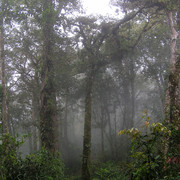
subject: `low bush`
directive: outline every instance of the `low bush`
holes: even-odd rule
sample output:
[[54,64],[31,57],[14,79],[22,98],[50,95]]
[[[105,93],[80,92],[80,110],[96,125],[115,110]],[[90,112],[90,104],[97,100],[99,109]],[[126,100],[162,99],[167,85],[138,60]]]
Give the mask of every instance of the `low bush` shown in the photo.
[[17,141],[16,138],[14,138],[9,135],[2,135],[4,136],[0,136],[0,143],[1,141],[0,148],[0,179],[5,180],[13,180],[18,179],[18,174],[19,176],[20,169],[22,162],[22,161],[21,157],[17,154],[17,150],[23,142],[24,141]]
[[93,164],[91,168],[92,179],[95,180],[109,180],[107,179],[114,180],[128,180],[128,177],[126,176],[125,169],[119,164],[112,162],[107,162],[103,163],[99,162],[97,162]]
[[0,179],[5,180],[56,180],[63,179],[64,177],[64,165],[62,162],[61,157],[59,153],[56,153],[52,154],[46,150],[42,148],[38,153],[34,154],[27,155],[23,160],[19,154],[18,156],[17,150],[19,147],[23,142],[24,141],[18,141],[14,138],[9,135],[2,135],[4,136],[0,136],[0,142],[1,140],[0,149]]
[[33,180],[56,180],[63,179],[64,177],[64,165],[62,162],[61,157],[59,153],[52,154],[47,151],[48,150],[42,149],[37,153],[28,155],[22,162],[21,165],[21,170],[20,168],[21,175],[20,179]]
[[142,131],[136,128],[132,128],[127,130],[123,130],[119,132],[119,135],[125,134],[130,136],[132,140],[131,141],[131,163],[130,167],[131,173],[131,179],[140,180],[166,179],[170,180],[174,180],[179,178],[180,172],[180,148],[179,144],[180,140],[180,130],[172,125],[171,126],[167,125],[163,125],[162,123],[150,123],[150,117],[148,117],[146,112],[144,112],[143,119],[145,119],[144,125]]

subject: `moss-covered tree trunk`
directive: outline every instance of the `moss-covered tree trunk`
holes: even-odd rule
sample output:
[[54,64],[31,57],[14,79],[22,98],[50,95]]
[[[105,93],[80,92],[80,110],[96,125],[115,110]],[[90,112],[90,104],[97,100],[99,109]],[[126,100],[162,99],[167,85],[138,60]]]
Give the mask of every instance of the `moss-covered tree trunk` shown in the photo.
[[42,28],[43,50],[42,54],[41,71],[41,77],[42,85],[40,95],[40,124],[41,144],[48,150],[52,152],[56,150],[58,150],[58,124],[57,120],[56,99],[55,87],[54,76],[53,51],[53,41],[54,43],[53,36],[53,27],[55,19],[54,16],[54,12],[52,0],[44,0],[43,2],[42,23]]
[[91,119],[92,101],[92,91],[93,87],[94,71],[92,66],[89,74],[87,74],[86,90],[85,105],[85,113],[84,130],[83,145],[83,149],[82,166],[82,180],[90,180],[90,160],[91,142]]
[[4,21],[5,5],[5,1],[3,0],[1,2],[0,20],[0,55],[1,71],[1,77],[2,93],[2,117],[3,133],[5,134],[9,133],[8,123],[7,108],[7,96],[6,85],[5,64],[5,60],[4,43]]

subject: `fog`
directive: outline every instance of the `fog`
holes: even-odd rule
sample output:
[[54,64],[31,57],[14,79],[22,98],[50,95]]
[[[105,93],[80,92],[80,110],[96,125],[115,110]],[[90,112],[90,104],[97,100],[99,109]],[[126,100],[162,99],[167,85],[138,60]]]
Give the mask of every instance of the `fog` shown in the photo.
[[[5,20],[4,31],[5,63],[6,81],[5,86],[7,90],[8,123],[9,133],[13,136],[20,140],[25,135],[24,142],[18,151],[24,159],[29,154],[38,152],[43,147],[48,149],[54,148],[60,152],[68,174],[79,173],[81,170],[83,156],[83,149],[88,148],[87,153],[91,154],[90,156],[91,162],[105,162],[109,161],[118,162],[124,162],[129,160],[130,150],[130,138],[127,136],[119,136],[118,131],[125,129],[137,128],[142,129],[147,117],[149,118],[151,123],[156,122],[162,122],[164,118],[165,96],[168,85],[169,60],[171,56],[170,45],[171,42],[169,30],[165,23],[150,22],[146,14],[141,17],[134,18],[131,8],[127,17],[123,18],[119,13],[118,17],[90,15],[90,11],[85,14],[80,14],[79,6],[72,3],[61,6],[57,0],[49,16],[41,10],[45,7],[40,3],[33,6],[23,5],[24,10],[20,11],[23,15],[16,18],[10,24],[6,16]],[[61,11],[54,13],[60,5]],[[118,10],[123,9],[123,7],[116,6]],[[131,16],[130,20],[125,20]]]

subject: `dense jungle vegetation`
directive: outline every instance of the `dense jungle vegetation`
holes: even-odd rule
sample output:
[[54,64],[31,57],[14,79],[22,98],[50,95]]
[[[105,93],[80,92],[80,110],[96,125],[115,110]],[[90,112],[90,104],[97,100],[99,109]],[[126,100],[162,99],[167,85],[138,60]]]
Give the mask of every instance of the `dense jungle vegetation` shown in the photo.
[[110,0],[111,6],[116,7],[116,16],[85,15],[80,0],[0,0],[0,115],[0,180],[7,180],[112,180],[167,180],[180,180],[180,77],[180,42],[179,38],[180,26],[180,0]]

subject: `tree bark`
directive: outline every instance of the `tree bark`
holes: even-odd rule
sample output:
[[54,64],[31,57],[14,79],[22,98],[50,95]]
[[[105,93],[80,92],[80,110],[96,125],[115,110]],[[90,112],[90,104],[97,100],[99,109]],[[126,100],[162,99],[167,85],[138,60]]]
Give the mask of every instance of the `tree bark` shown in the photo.
[[115,156],[116,157],[118,157],[118,147],[117,134],[118,136],[117,129],[117,122],[116,109],[116,105],[115,103],[113,108],[114,114],[114,131],[115,133],[114,142]]
[[89,75],[87,75],[86,93],[85,102],[85,115],[84,130],[83,147],[82,167],[82,180],[90,180],[90,160],[91,142],[91,119],[92,101],[92,91],[93,87],[94,71],[92,66]]
[[134,54],[135,56],[134,51],[133,49],[132,52],[130,59],[130,77],[131,95],[130,99],[131,97],[131,113],[130,126],[133,127],[134,127],[134,122],[135,106],[135,85],[134,87],[135,83],[135,78],[136,76],[134,62]]
[[105,156],[104,149],[104,119],[105,121],[104,117],[105,119],[104,114],[103,106],[101,106],[101,152],[102,162],[104,162],[104,154]]
[[65,110],[64,123],[63,122],[64,128],[64,142],[67,146],[68,144],[68,125],[67,121],[68,119],[67,120],[68,113],[67,115],[68,111],[68,91],[67,89],[67,93],[65,97]]
[[5,4],[4,0],[2,0],[1,4],[1,8],[0,23],[0,50],[1,66],[1,77],[2,93],[2,120],[3,130],[3,134],[8,134],[9,132],[8,124],[7,107],[7,98],[6,81],[5,66],[5,62],[4,45],[4,22],[3,24],[4,18],[4,9]]
[[177,57],[176,50],[176,42],[178,37],[178,33],[176,30],[174,25],[172,11],[168,12],[169,23],[171,30],[171,34],[172,38],[171,43],[171,49],[170,68],[170,72],[169,77],[168,88],[166,93],[165,108],[165,117],[167,122],[172,123],[177,126],[179,115],[180,117],[180,113],[179,96],[179,73],[178,66],[176,66],[176,63],[179,62],[179,57]]
[[124,106],[123,119],[123,128],[128,128],[126,129],[132,128],[134,123],[133,122],[134,114],[133,110],[134,112],[133,106],[132,108],[132,103],[134,103],[133,101],[135,100],[133,99],[134,100],[130,99],[135,97],[132,97],[130,92],[130,88],[133,88],[129,85],[131,85],[128,79],[124,79],[123,84],[122,82],[123,86],[123,96],[122,98],[124,102]]
[[37,133],[39,130],[39,105],[38,100],[39,100],[36,94],[37,92],[38,94],[37,90],[36,92],[32,92],[32,118],[33,128],[32,132],[33,138],[33,151],[34,153],[37,152],[38,148],[38,133]]
[[108,128],[109,133],[108,131],[109,135],[109,142],[111,153],[112,159],[116,159],[115,158],[114,154],[115,156],[114,151],[114,139],[112,130],[111,119],[110,113],[108,109],[108,106],[106,109],[107,120]]
[[40,120],[41,142],[44,147],[51,152],[57,151],[59,149],[58,134],[58,128],[56,104],[56,95],[55,91],[54,74],[53,53],[53,30],[54,20],[53,5],[52,0],[44,0],[43,2],[42,23],[42,28],[43,48],[42,59],[41,76],[42,86],[40,94]]

